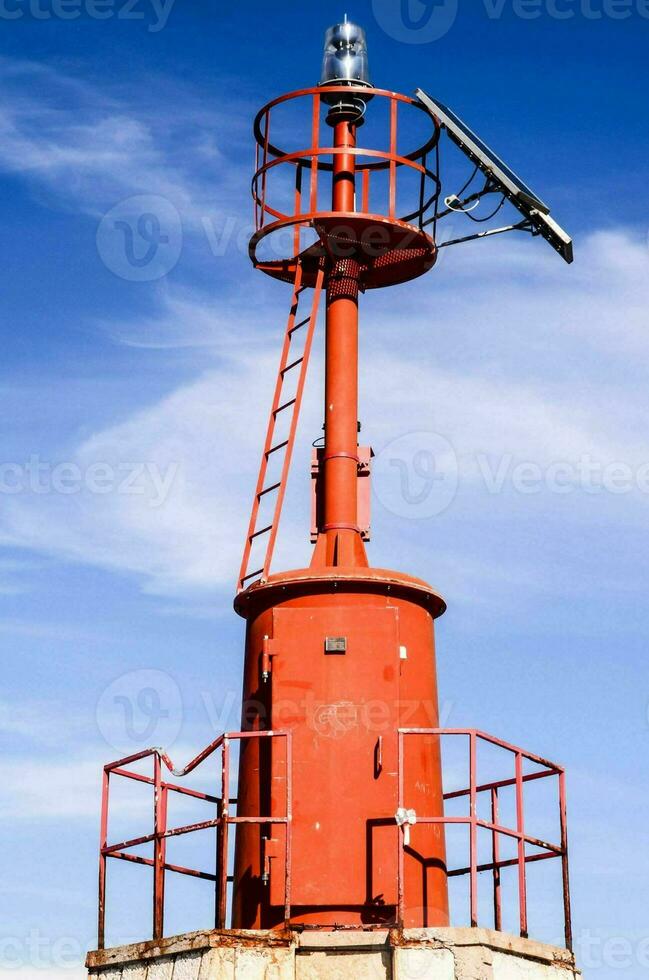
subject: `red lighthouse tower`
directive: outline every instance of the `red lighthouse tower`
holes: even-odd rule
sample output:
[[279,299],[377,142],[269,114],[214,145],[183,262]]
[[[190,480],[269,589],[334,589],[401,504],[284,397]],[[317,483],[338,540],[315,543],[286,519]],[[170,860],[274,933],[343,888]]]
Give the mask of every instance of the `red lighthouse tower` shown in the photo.
[[[358,359],[359,312],[363,291],[406,281],[432,267],[437,253],[434,243],[419,222],[426,202],[414,199],[408,220],[397,217],[398,170],[413,171],[423,185],[436,183],[424,160],[439,139],[439,128],[429,116],[427,143],[402,157],[397,150],[399,113],[425,114],[414,100],[370,87],[364,33],[346,22],[328,31],[322,85],[273,101],[259,113],[255,127],[261,159],[253,182],[259,226],[252,243],[253,262],[267,274],[292,282],[294,294],[240,578],[236,609],[247,621],[244,685],[244,726],[292,731],[292,923],[335,926],[395,921],[397,902],[397,850],[394,845],[394,816],[398,809],[398,730],[406,725],[437,728],[437,695],[433,624],[446,605],[426,583],[402,573],[368,566],[360,507],[371,453],[359,446]],[[324,442],[317,455],[315,546],[309,568],[268,574],[320,289],[326,304],[325,344]],[[247,927],[271,927],[284,922],[283,840],[252,825],[238,830],[235,872],[235,923]],[[444,842],[440,827],[413,828],[405,865],[404,891],[406,920],[445,926],[448,914]],[[264,812],[260,794],[266,793],[271,810],[284,804],[273,790],[283,763],[255,740],[242,748],[239,784],[239,814]],[[414,746],[403,761],[410,785],[417,787],[411,806],[442,815],[442,792],[438,738],[431,736],[425,744]],[[305,101],[310,109],[311,129],[308,149],[292,153],[275,146],[271,138],[276,113]],[[370,101],[387,104],[388,149],[359,148],[359,135]],[[273,178],[286,166],[295,171],[296,192],[291,213],[281,213],[273,201]],[[259,257],[263,243],[289,227],[297,243],[292,259],[265,261]],[[267,546],[259,569],[250,571],[251,549],[264,541]],[[382,211],[372,212],[374,185],[384,178]],[[307,316],[298,313],[300,301],[310,286],[314,291]],[[286,463],[277,480],[269,475],[277,452]],[[317,242],[302,248],[301,238],[309,228],[317,232]],[[276,501],[269,518],[260,516],[267,495]],[[300,328],[308,333],[295,353],[293,339]],[[284,412],[293,416],[279,435]]]
[[[271,100],[255,118],[256,164],[252,185],[256,226],[249,248],[254,267],[290,287],[291,300],[234,605],[246,624],[241,730],[220,735],[181,770],[157,747],[104,766],[99,877],[99,949],[88,958],[92,977],[211,980],[218,978],[375,976],[389,980],[427,976],[460,980],[523,980],[578,976],[572,956],[564,770],[544,758],[476,729],[439,727],[434,625],[447,606],[426,582],[399,571],[372,567],[367,557],[372,449],[360,442],[358,391],[360,312],[365,291],[406,283],[432,270],[441,248],[512,231],[543,237],[567,262],[572,262],[572,240],[551,217],[548,206],[446,106],[420,90],[412,97],[372,87],[364,31],[346,20],[327,31],[321,84]],[[313,445],[311,556],[298,570],[270,571],[320,306],[324,307],[324,436]],[[108,859],[143,865],[152,871],[153,941],[105,950]],[[213,883],[214,930],[165,939],[165,887],[170,873]],[[529,940],[527,878],[529,867],[552,858],[559,873],[565,947]],[[109,784],[119,776],[153,788],[153,832],[109,844]],[[517,212],[512,223],[441,241],[437,227],[451,213],[476,220],[473,210],[494,195],[497,203],[487,222],[505,205]],[[541,838],[527,802],[526,787],[556,783],[556,844]],[[175,838],[215,832],[216,860],[208,869],[187,868],[171,856]],[[475,168],[460,191],[443,196],[438,163],[444,134]],[[221,784],[210,793],[173,782],[216,758],[221,759]],[[449,737],[466,745],[466,779],[450,786],[441,745]],[[182,795],[212,808],[211,818],[174,827],[169,808]],[[484,747],[505,762],[484,776],[481,761]],[[450,846],[450,828],[466,833],[461,858]],[[343,950],[345,965],[319,963],[318,955]],[[454,898],[453,882],[467,883],[461,909]],[[502,935],[514,920],[518,935]],[[141,770],[152,759],[153,774]]]

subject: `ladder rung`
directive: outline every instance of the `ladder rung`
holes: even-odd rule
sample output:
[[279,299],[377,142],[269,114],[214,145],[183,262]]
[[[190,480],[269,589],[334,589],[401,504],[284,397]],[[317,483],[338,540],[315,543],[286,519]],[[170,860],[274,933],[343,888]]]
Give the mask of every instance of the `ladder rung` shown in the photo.
[[289,442],[288,438],[272,447],[265,453],[267,458],[274,453],[282,448],[286,447]]
[[242,584],[248,580],[255,577],[255,576],[263,574],[264,569],[262,568],[250,573],[249,573],[240,580]]
[[291,370],[303,362],[304,358],[303,355],[297,359],[286,366],[281,372],[282,376],[283,376]]
[[266,488],[259,492],[257,496],[260,498],[261,497],[280,487],[281,483],[282,482],[278,482]]
[[310,320],[310,316],[297,323],[292,326],[288,332],[290,336],[296,331],[307,324]]
[[266,533],[272,529],[273,525],[272,524],[252,533],[249,537],[249,542],[256,538]]
[[295,404],[297,398],[293,398],[288,401],[282,405],[275,409],[273,413],[275,417],[280,413]]

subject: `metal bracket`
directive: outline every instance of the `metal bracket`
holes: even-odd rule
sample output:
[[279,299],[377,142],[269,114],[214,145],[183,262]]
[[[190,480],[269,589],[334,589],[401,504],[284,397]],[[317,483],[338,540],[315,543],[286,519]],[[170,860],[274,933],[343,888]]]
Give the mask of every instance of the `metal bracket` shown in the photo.
[[529,219],[525,219],[518,223],[494,229],[491,229],[454,239],[438,243],[437,244],[438,249],[466,242],[485,238],[513,231],[521,231],[529,233],[533,235],[540,234],[534,228]]
[[278,652],[275,640],[266,635],[263,639],[262,644],[261,667],[262,682],[267,683],[270,677],[272,670],[272,658],[276,656]]
[[407,847],[410,843],[410,827],[416,825],[417,821],[417,815],[414,809],[399,808],[395,815],[395,820],[398,826],[402,828],[404,839],[404,846]]

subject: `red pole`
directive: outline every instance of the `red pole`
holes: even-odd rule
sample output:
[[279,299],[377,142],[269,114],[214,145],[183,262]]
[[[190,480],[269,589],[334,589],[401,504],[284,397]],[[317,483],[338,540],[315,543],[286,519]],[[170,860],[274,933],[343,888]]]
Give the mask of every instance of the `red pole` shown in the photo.
[[154,878],[153,897],[153,938],[157,940],[162,938],[164,931],[164,901],[166,842],[164,835],[166,831],[167,805],[167,789],[162,785],[160,756],[156,752],[154,764],[154,824],[155,828],[154,847],[154,865],[153,874]]
[[566,791],[565,773],[562,769],[559,774],[560,814],[562,861],[563,896],[564,906],[565,934],[566,948],[572,951],[573,940],[572,933],[569,874],[567,820]]
[[528,938],[528,927],[526,881],[526,868],[524,808],[523,789],[523,757],[519,750],[516,754],[516,801],[518,844],[518,869],[520,916],[520,935],[524,938]]
[[470,912],[471,926],[475,928],[478,924],[478,874],[477,869],[478,855],[477,822],[478,817],[477,808],[477,739],[475,733],[470,733],[469,739],[470,796]]
[[[357,510],[358,422],[358,301],[360,266],[353,254],[353,246],[342,241],[344,255],[335,253],[327,282],[325,409],[324,484],[324,532],[326,543],[326,555],[318,554],[318,563],[329,565],[346,565],[367,564],[358,526]],[[344,215],[355,212],[355,154],[346,152],[334,153],[333,168],[332,209]],[[334,147],[343,150],[356,148],[356,124],[344,119],[334,124]],[[333,237],[334,248],[340,249],[340,239]]]
[[230,787],[230,744],[228,736],[224,736],[223,740],[222,755],[221,794],[219,833],[219,863],[217,873],[217,928],[225,929],[227,925],[227,890],[228,846]]
[[102,779],[102,794],[100,836],[99,874],[98,933],[98,949],[105,949],[105,944],[106,884],[106,878],[107,860],[104,850],[107,846],[108,819],[109,783],[109,771],[104,768]]
[[[499,834],[496,831],[492,831],[492,860],[493,866],[494,902],[494,929],[502,932],[501,889],[500,848]],[[499,825],[499,796],[497,787],[491,787],[491,811],[492,825]]]

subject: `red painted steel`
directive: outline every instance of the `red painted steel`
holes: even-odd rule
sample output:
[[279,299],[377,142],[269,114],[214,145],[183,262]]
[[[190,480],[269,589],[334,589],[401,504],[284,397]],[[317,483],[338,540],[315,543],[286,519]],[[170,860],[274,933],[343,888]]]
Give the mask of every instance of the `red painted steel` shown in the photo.
[[[368,568],[334,566],[275,575],[237,596],[237,609],[248,620],[244,682],[244,724],[254,731],[278,727],[292,732],[294,816],[293,823],[293,922],[314,925],[359,925],[396,922],[398,876],[394,816],[398,806],[397,767],[397,730],[403,724],[438,724],[433,621],[445,608],[443,601],[425,583],[405,575]],[[242,928],[270,928],[282,925],[282,874],[262,883],[260,834],[250,827],[237,834],[235,865],[234,924]],[[409,899],[406,921],[440,925],[448,922],[443,834],[434,828],[420,828],[416,847],[436,856],[436,863],[427,867],[425,879],[417,855],[409,855],[405,870]],[[241,757],[239,779],[240,813],[254,814],[271,798],[275,763],[253,742]],[[416,786],[417,806],[432,805],[441,816],[442,800],[439,748],[432,739],[429,753],[407,752],[407,779]],[[345,637],[346,652],[326,653],[327,637]],[[271,674],[264,683],[264,650],[272,643]],[[269,797],[260,796],[259,787],[267,784]]]
[[[358,523],[357,505],[358,433],[358,303],[361,266],[356,256],[335,259],[327,274],[324,430],[323,477],[323,499],[324,523],[312,560],[312,567],[368,565]],[[347,151],[335,155],[332,179],[332,210],[342,214],[354,212],[356,180],[355,169],[356,125],[345,118],[334,125],[334,147]]]
[[[261,110],[255,121],[256,153],[256,171],[252,183],[256,232],[251,239],[250,253],[256,267],[276,278],[292,282],[298,257],[303,262],[305,282],[313,284],[318,260],[323,256],[350,255],[350,245],[361,259],[360,277],[363,289],[376,288],[406,281],[427,272],[435,262],[436,248],[433,240],[424,230],[424,221],[440,192],[439,176],[428,166],[427,159],[439,140],[439,127],[427,116],[425,124],[433,126],[432,133],[422,145],[407,153],[397,153],[398,112],[403,109],[419,115],[423,108],[418,101],[396,93],[383,90],[331,85],[326,92],[360,93],[390,104],[390,126],[386,149],[337,143],[335,126],[333,145],[323,145],[320,138],[322,89],[305,89],[274,100]],[[310,145],[303,149],[285,151],[270,141],[270,129],[274,113],[288,105],[306,100],[312,99]],[[335,204],[331,211],[318,206],[321,176],[329,177],[341,167],[340,158],[354,162],[354,170],[361,180],[361,209],[349,195],[344,207]],[[294,254],[278,260],[274,248],[272,258],[264,258],[259,251],[264,241],[282,233],[286,228],[293,229]],[[289,169],[295,170],[294,212],[281,209],[286,206],[275,201],[275,178]],[[419,197],[411,200],[404,214],[396,216],[396,201],[406,196],[405,185],[400,187],[400,172],[416,174],[420,181]],[[376,196],[384,196],[384,213],[369,212],[371,196],[376,189]],[[387,173],[387,192],[371,178],[383,172]],[[305,232],[311,228],[317,233],[319,243],[305,242]],[[309,171],[308,189],[303,187],[303,172]]]
[[[224,929],[227,923],[228,849],[228,830],[230,825],[261,824],[272,826],[280,824],[287,828],[284,854],[285,924],[289,920],[291,884],[291,841],[290,826],[292,817],[291,734],[283,731],[260,731],[227,733],[214,740],[181,770],[176,770],[168,756],[156,748],[148,749],[106,765],[103,770],[99,865],[98,926],[98,949],[105,948],[106,926],[107,860],[113,858],[153,868],[153,939],[161,939],[164,934],[165,882],[166,871],[211,881],[215,884],[215,926]],[[267,815],[259,813],[254,816],[230,815],[230,806],[238,801],[230,797],[230,741],[238,741],[244,745],[252,740],[271,742],[281,741],[286,744],[283,781],[284,789],[284,808],[281,814]],[[108,845],[110,776],[133,780],[153,787],[153,832],[139,837]],[[167,841],[172,838],[215,828],[217,835],[215,874],[169,863],[166,859]],[[162,766],[179,778],[187,775],[220,750],[222,759],[220,796],[215,796],[163,781]],[[167,827],[167,801],[169,792],[185,795],[217,806],[217,818],[171,829]],[[125,767],[153,758],[153,776],[149,777]],[[153,844],[153,858],[126,853],[131,849],[146,844]]]
[[[416,824],[441,825],[469,825],[469,866],[448,870],[448,877],[469,875],[471,926],[480,926],[478,914],[478,883],[480,872],[492,872],[494,917],[492,926],[499,931],[502,927],[501,869],[515,866],[518,877],[518,896],[520,936],[528,937],[527,864],[560,857],[562,864],[562,888],[565,940],[566,948],[572,949],[572,936],[569,877],[565,774],[563,768],[516,746],[477,730],[467,729],[428,729],[404,728],[399,731],[399,752],[402,759],[404,742],[410,737],[423,738],[454,736],[467,737],[469,742],[469,786],[465,789],[444,793],[444,801],[469,796],[469,816],[436,816],[417,811]],[[528,782],[557,777],[560,843],[556,844],[539,839],[525,832],[525,818],[524,787]],[[514,777],[479,784],[477,770],[477,745],[481,742],[497,747],[514,756]],[[516,828],[506,827],[499,822],[498,791],[510,787],[515,791]],[[477,864],[477,834],[479,829],[490,831],[492,836],[492,862]],[[517,858],[501,860],[499,849],[500,836],[510,837],[517,845]],[[487,792],[491,799],[491,822],[478,817],[478,795]],[[411,790],[401,778],[399,785],[399,807],[407,809],[412,801]],[[400,889],[400,923],[404,921],[407,905]],[[541,768],[526,774],[523,767],[525,760]],[[399,847],[401,867],[404,848],[402,839]],[[535,853],[526,853],[526,846],[537,848]]]
[[[425,144],[408,153],[398,153],[402,110],[423,107],[405,96],[376,89],[334,86],[292,93],[267,104],[255,118],[256,168],[252,186],[256,230],[249,251],[259,269],[292,285],[293,294],[234,607],[247,622],[241,732],[220,736],[179,773],[160,750],[144,751],[104,767],[99,878],[99,943],[104,946],[107,859],[125,860],[153,868],[153,936],[164,934],[165,876],[168,871],[201,878],[214,884],[215,926],[238,928],[436,926],[449,924],[448,880],[467,877],[471,926],[479,926],[479,881],[484,872],[492,879],[494,928],[503,922],[502,868],[517,868],[520,935],[528,934],[527,866],[542,860],[560,857],[567,946],[571,940],[565,784],[562,768],[477,730],[439,728],[433,621],[446,610],[444,600],[419,578],[368,566],[358,505],[359,459],[358,433],[359,299],[364,290],[406,281],[431,269],[436,257],[435,241],[423,230],[426,217],[440,194],[439,180],[426,161],[440,137],[437,123]],[[271,575],[270,566],[293,448],[321,289],[326,289],[324,446],[319,453],[317,537],[310,567]],[[109,777],[124,777],[154,788],[154,832],[122,843],[108,844]],[[358,146],[358,115],[334,105],[327,119],[334,138],[321,139],[322,110],[338,92],[387,101],[389,120],[385,149]],[[547,843],[529,834],[524,795],[528,781],[558,777],[561,843]],[[216,831],[215,873],[182,867],[166,860],[169,839],[204,830]],[[306,148],[282,150],[273,141],[275,110],[300,98],[310,100],[311,131]],[[442,774],[442,739],[448,735],[468,738],[468,787],[444,794]],[[221,796],[199,793],[163,779],[163,768],[183,777],[217,752],[221,752]],[[169,830],[167,816],[169,794],[183,793],[217,807],[215,818]],[[514,775],[497,781],[479,782],[478,747],[483,740],[514,756]],[[468,866],[447,868],[445,828],[457,825],[468,827]],[[291,211],[283,211],[271,195],[275,176],[287,169],[294,177]],[[400,174],[408,170],[420,183],[419,199],[399,217]],[[294,254],[263,259],[259,250],[285,228]],[[231,741],[240,744],[237,799],[230,798]],[[502,825],[502,793],[515,794],[516,827]],[[298,297],[308,287],[315,287],[309,318],[298,321]],[[249,572],[251,550],[265,535],[267,548],[261,566]],[[387,192],[378,213],[371,212],[379,172],[384,175]],[[467,797],[468,816],[445,814],[445,802]],[[482,831],[491,835],[491,859],[481,864],[479,845]],[[151,756],[155,770],[150,778],[128,767]],[[294,333],[307,325],[302,355],[291,354]],[[501,837],[515,841],[516,858],[501,858]],[[234,875],[227,876],[231,826],[234,830]],[[271,518],[260,519],[262,503],[277,494]],[[129,853],[142,844],[152,845],[153,858]],[[481,819],[478,804],[486,793],[491,818]],[[299,368],[295,393],[286,393],[284,383]],[[279,417],[290,419],[287,435],[276,436]],[[283,457],[279,475],[271,478],[269,466]],[[323,176],[331,203],[322,210]]]
[[[362,540],[366,543],[371,540],[371,489],[370,485],[371,461],[374,455],[372,448],[368,446],[358,446],[356,454],[358,458],[357,469],[357,520]],[[317,541],[320,531],[324,524],[323,477],[323,469],[322,460],[325,451],[323,446],[317,446],[312,449],[311,470],[311,527],[310,540],[314,545]]]
[[[299,418],[306,376],[317,318],[324,273],[322,267],[318,270],[309,315],[302,320],[298,320],[300,296],[306,287],[303,285],[302,264],[297,262],[291,306],[283,343],[278,372],[249,524],[238,580],[238,590],[243,589],[253,579],[267,579],[270,570],[286,489]],[[271,493],[275,493],[275,502],[269,522],[266,526],[259,527],[259,518],[262,500]],[[249,566],[254,543],[266,536],[266,545],[261,566],[251,572]],[[267,485],[270,459],[283,456],[279,480]],[[276,437],[279,418],[284,411],[289,413],[288,431],[285,438]],[[285,395],[287,378],[299,367],[296,387],[292,396]],[[306,328],[303,345],[299,354],[294,356],[295,337],[302,328]]]
[[[229,827],[234,824],[240,833],[277,846],[258,849],[271,857],[259,863],[272,868],[266,888],[277,904],[276,914],[284,926],[304,918],[302,864],[311,862],[313,851],[300,840],[299,817],[310,806],[316,819],[319,815],[313,801],[293,801],[294,783],[300,784],[299,766],[309,763],[299,752],[294,764],[292,750],[294,736],[288,731],[235,732],[220,736],[181,771],[174,770],[169,758],[155,748],[105,766],[103,775],[100,851],[98,946],[104,949],[106,910],[106,863],[111,857],[154,869],[153,938],[164,936],[165,872],[172,872],[209,881],[215,885],[215,927],[224,929],[229,921],[227,860]],[[490,925],[502,931],[501,870],[514,867],[525,883],[527,866],[552,858],[561,859],[565,944],[572,949],[569,882],[565,776],[562,767],[478,730],[401,727],[397,733],[396,753],[392,745],[384,754],[385,735],[378,735],[372,757],[377,780],[387,768],[396,792],[390,806],[370,821],[371,861],[368,880],[378,883],[382,878],[394,892],[394,906],[378,906],[363,924],[364,928],[431,924],[425,905],[413,909],[411,891],[418,888],[417,876],[410,873],[406,860],[417,850],[421,873],[434,854],[424,849],[426,840],[435,842],[435,829],[442,825],[469,825],[471,834],[481,829],[492,835],[492,861],[477,864],[475,845],[469,841],[469,865],[448,870],[449,878],[468,876],[473,925]],[[123,777],[153,787],[158,801],[173,791],[217,806],[217,818],[181,827],[167,828],[165,805],[155,807],[154,830],[148,835],[108,845],[109,777]],[[468,787],[443,794],[446,801],[469,797],[470,807],[468,817],[431,816],[431,798],[408,778],[408,741],[438,752],[441,741],[448,737],[469,739]],[[273,771],[274,788],[269,798],[269,814],[230,814],[231,806],[241,807],[241,785],[235,798],[230,798],[230,743],[237,740],[246,748],[284,744],[284,753],[273,761],[272,754],[264,759]],[[524,806],[524,788],[529,782],[557,778],[561,843],[542,841],[523,830],[517,812],[516,827],[502,825],[499,814],[499,793],[511,788]],[[215,828],[218,840],[214,874],[131,853],[127,850],[149,842],[157,855],[172,838]],[[184,775],[221,750],[220,797],[162,780],[162,765],[178,776]],[[476,746],[484,742],[514,756],[513,777],[479,783]],[[345,793],[345,773],[338,772],[338,790],[349,851],[344,880],[331,885],[335,897],[349,885],[347,878],[354,875],[352,840],[355,824]],[[479,922],[477,908],[479,876],[491,874],[493,891],[493,922]],[[328,841],[323,826],[318,845],[336,855],[341,830],[335,827]],[[500,859],[499,837],[507,836],[518,844],[516,858]],[[398,826],[392,807],[414,810],[415,824]],[[478,818],[477,798],[486,793],[491,801],[491,821]],[[147,776],[126,767],[150,757],[154,760],[154,776]],[[521,936],[527,933],[527,912],[522,890],[519,894],[518,907]],[[235,893],[233,916],[236,923],[240,899]],[[532,763],[538,768],[525,774],[522,763]],[[258,787],[264,786],[264,771],[258,772]],[[371,813],[371,800],[365,799],[366,813]],[[282,839],[268,836],[279,829]],[[527,854],[526,847],[537,849]]]
[[[407,890],[405,922],[444,925],[449,922],[444,836],[440,827],[418,827],[401,876],[394,841],[394,817],[397,807],[397,731],[402,724],[438,725],[433,619],[444,610],[444,602],[423,583],[397,573],[369,569],[358,514],[359,420],[358,391],[359,297],[363,290],[411,278],[433,265],[436,246],[423,229],[424,214],[440,190],[437,178],[427,167],[426,156],[440,137],[436,124],[425,145],[406,155],[398,153],[398,108],[417,104],[395,93],[363,89],[363,96],[388,100],[390,123],[386,149],[358,147],[358,118],[353,111],[332,111],[327,120],[334,134],[329,147],[320,138],[323,89],[290,94],[267,105],[257,117],[258,169],[252,182],[257,228],[250,251],[257,266],[277,277],[311,283],[316,261],[326,289],[324,435],[319,486],[322,516],[310,569],[265,578],[239,593],[235,606],[247,620],[242,729],[288,728],[293,735],[295,809],[292,836],[294,878],[291,922],[317,926],[389,923],[396,921],[399,880]],[[237,830],[235,857],[233,924],[245,928],[276,928],[284,924],[285,893],[273,857],[282,844],[282,828],[271,836],[252,823]],[[250,742],[241,753],[239,775],[239,812],[251,817],[260,812],[275,812],[274,784],[278,762],[270,746]],[[309,147],[285,152],[272,143],[270,132],[276,107],[302,97],[313,99]],[[403,761],[409,781],[441,817],[443,809],[439,739],[431,738],[427,753],[407,750]],[[396,217],[397,174],[406,167],[434,185],[428,201],[421,194],[408,215]],[[280,228],[292,228],[295,254],[282,261],[261,262],[256,251],[261,242]],[[295,170],[294,214],[285,214],[270,201],[272,178],[285,166]],[[357,210],[357,178],[361,183],[361,203],[369,206],[372,174],[384,172],[388,189],[383,216]],[[330,210],[321,210],[321,176],[330,177]],[[377,731],[364,706],[379,706],[383,727]],[[320,241],[302,246],[301,230],[310,225]],[[310,170],[307,214],[303,208],[303,170]],[[333,86],[325,91],[352,93],[356,88]]]

